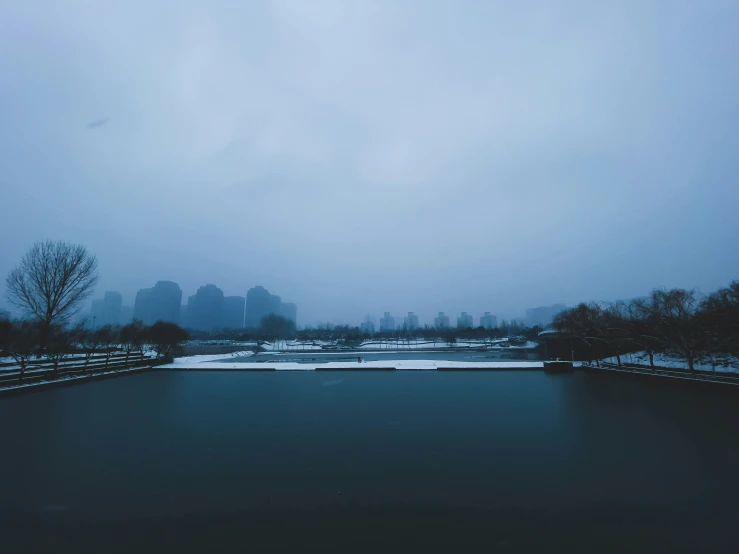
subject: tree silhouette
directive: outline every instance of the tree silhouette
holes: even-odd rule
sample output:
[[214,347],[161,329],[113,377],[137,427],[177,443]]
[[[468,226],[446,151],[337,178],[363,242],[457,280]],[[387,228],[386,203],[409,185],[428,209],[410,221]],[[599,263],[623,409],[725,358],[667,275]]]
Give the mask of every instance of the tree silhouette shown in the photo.
[[153,347],[157,354],[157,358],[169,358],[174,349],[189,338],[188,332],[180,326],[170,322],[160,321],[156,321],[149,329],[149,338]]
[[40,325],[37,321],[23,320],[12,321],[6,341],[5,347],[7,351],[20,367],[20,377],[21,381],[32,356],[38,351],[41,343],[41,332]]
[[7,295],[10,302],[22,310],[28,316],[41,322],[43,331],[47,332],[53,324],[65,324],[79,309],[82,301],[91,294],[97,282],[97,259],[82,246],[60,241],[47,240],[35,243],[31,249],[26,253],[17,267],[10,272],[6,279]]

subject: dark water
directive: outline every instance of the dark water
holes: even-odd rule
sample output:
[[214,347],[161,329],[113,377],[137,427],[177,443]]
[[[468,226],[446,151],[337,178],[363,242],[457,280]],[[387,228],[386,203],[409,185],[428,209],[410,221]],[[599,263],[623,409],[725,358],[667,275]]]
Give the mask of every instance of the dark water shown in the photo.
[[739,552],[739,397],[581,373],[556,377],[537,372],[251,373],[155,372],[0,400],[0,552],[146,552],[385,551],[586,552]]

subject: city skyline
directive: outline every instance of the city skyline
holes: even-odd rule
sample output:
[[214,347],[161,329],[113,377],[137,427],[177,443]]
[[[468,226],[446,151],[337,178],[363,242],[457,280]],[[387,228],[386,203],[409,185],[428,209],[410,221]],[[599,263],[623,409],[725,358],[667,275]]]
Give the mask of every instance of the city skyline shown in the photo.
[[[181,304],[177,322],[174,317],[165,316],[160,319],[179,323],[188,328],[203,330],[248,328],[258,326],[257,321],[264,315],[272,313],[297,321],[295,314],[298,306],[294,303],[284,303],[279,296],[271,294],[263,287],[258,285],[250,289],[245,296],[231,295],[226,297],[220,288],[212,284],[200,286],[195,295],[190,295],[186,303]],[[412,311],[396,316],[386,311],[379,319],[379,324],[375,326],[376,317],[371,313],[364,316],[361,320],[335,323],[359,327],[368,332],[397,330],[401,329],[412,330],[429,326],[440,328],[496,327],[499,321],[514,321],[532,327],[536,325],[545,326],[549,324],[556,313],[566,308],[564,304],[549,305],[526,309],[525,315],[512,318],[501,318],[489,311],[461,311],[458,316],[441,311],[424,318]],[[117,322],[124,323],[136,318],[135,308],[122,304],[120,294],[116,291],[105,291],[103,298],[92,298],[89,309],[83,309],[82,314],[98,326],[114,322],[114,317],[110,315],[110,307],[104,308],[104,303],[114,299],[114,312],[119,314]],[[209,315],[210,323],[193,323],[203,317],[200,313],[194,314],[190,303],[197,298],[199,292],[210,291],[220,297],[217,313]],[[266,295],[267,301],[276,302],[272,308],[258,307],[259,315],[248,316],[249,307],[248,298],[251,291]],[[298,327],[313,327],[330,321],[305,322]],[[154,321],[150,315],[140,319],[149,325]],[[153,289],[140,289],[139,294],[149,294]],[[212,321],[224,322],[222,326],[214,325]],[[173,282],[163,282],[169,285],[178,285]],[[456,321],[456,325],[452,325],[452,320]]]
[[[562,309],[565,304],[557,303],[533,308],[524,308],[520,313],[508,314],[498,311],[490,311],[490,307],[482,307],[478,309],[468,307],[457,311],[441,310],[449,319],[448,327],[457,327],[457,319],[463,313],[468,314],[475,322],[474,326],[488,326],[481,321],[485,316],[491,314],[492,321],[517,321],[532,326],[538,324],[532,317],[532,311],[543,310],[548,313],[552,309],[550,320],[557,311]],[[300,327],[313,326],[326,323],[337,325],[344,325],[359,326],[367,315],[375,319],[375,329],[380,330],[379,322],[382,317],[383,311],[378,308],[352,318],[342,318],[338,317],[316,320],[306,320],[301,317]],[[439,309],[421,312],[412,310],[390,310],[390,314],[394,317],[393,327],[397,328],[405,323],[410,314],[419,328],[425,325],[436,326],[435,320],[439,314]],[[136,294],[147,289],[139,289],[134,296],[134,303],[128,304],[123,299],[121,309],[125,318],[127,309],[132,311],[130,315],[136,316],[133,311]],[[249,288],[243,296],[238,294],[227,294],[222,287],[215,285],[224,292],[224,301],[231,297],[231,303],[238,297],[245,301]],[[183,291],[181,304],[183,323],[187,307],[187,300],[193,295],[188,295]],[[89,313],[92,318],[94,309],[86,305],[81,312]],[[99,300],[97,291],[89,304]],[[198,289],[206,285],[201,285],[194,290],[195,295]],[[400,305],[408,306],[407,302]],[[112,291],[119,295],[119,291]],[[244,307],[242,302],[242,312]]]

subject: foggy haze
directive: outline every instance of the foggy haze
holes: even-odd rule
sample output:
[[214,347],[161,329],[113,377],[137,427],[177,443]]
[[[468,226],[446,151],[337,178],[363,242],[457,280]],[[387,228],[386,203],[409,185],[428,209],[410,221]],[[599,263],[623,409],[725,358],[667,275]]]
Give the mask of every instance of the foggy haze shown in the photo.
[[425,324],[440,310],[454,317],[461,311],[514,317],[537,305],[636,297],[657,286],[714,289],[739,277],[737,202],[739,198],[739,3],[734,1],[504,2],[403,1],[181,2],[4,2],[0,8],[0,275],[4,278],[34,241],[50,237],[83,244],[99,257],[100,279],[94,298],[116,289],[130,306],[137,291],[163,279],[178,282],[185,298],[209,282],[233,296],[259,284],[298,306],[298,323],[339,322],[358,324],[366,314],[415,312]]

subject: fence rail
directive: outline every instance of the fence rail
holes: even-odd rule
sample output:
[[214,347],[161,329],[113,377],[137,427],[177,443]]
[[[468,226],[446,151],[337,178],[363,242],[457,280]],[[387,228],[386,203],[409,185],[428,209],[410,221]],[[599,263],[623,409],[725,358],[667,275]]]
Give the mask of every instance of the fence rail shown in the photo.
[[723,384],[739,385],[739,375],[726,372],[714,372],[703,370],[697,370],[693,372],[687,369],[656,367],[653,369],[647,366],[628,364],[620,365],[609,362],[601,362],[601,367],[585,364],[582,367],[595,370],[602,369],[640,375],[651,376],[658,376],[668,378],[674,378],[684,380],[690,380],[710,383]]
[[88,361],[84,356],[64,358],[59,364],[56,372],[53,367],[53,363],[48,360],[34,360],[27,367],[21,380],[20,375],[20,366],[16,363],[3,363],[0,369],[0,387],[21,384],[27,384],[44,381],[54,380],[65,377],[104,372],[151,364],[157,360],[151,356],[138,353],[132,353],[127,356],[122,352],[117,352],[108,358],[105,354],[92,356]]

